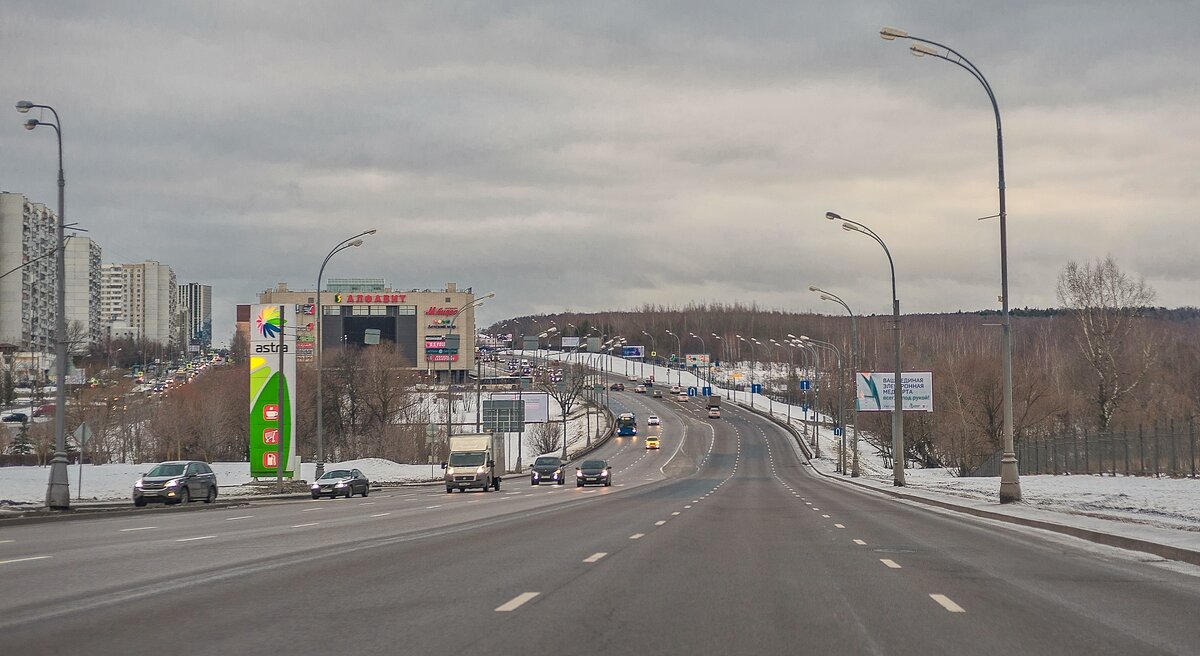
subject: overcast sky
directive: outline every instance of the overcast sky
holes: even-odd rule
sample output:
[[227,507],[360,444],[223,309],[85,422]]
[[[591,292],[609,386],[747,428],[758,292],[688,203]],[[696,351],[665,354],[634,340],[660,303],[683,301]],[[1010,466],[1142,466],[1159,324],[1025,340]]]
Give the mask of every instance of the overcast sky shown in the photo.
[[995,90],[1004,121],[1012,306],[1054,306],[1055,278],[1066,262],[1114,255],[1123,269],[1146,278],[1164,306],[1199,305],[1196,257],[1200,236],[1200,3],[1188,2],[644,2],[315,2],[309,3],[7,2],[0,16],[0,187],[54,205],[54,133],[24,131],[12,104],[21,99],[55,106],[64,121],[68,216],[102,246],[105,262],[160,261],[173,267],[180,282],[203,282],[214,288],[214,338],[223,343],[232,331],[233,307],[280,281],[311,289],[326,251],[361,229],[378,228],[364,246],[332,260],[326,277],[381,276],[398,289],[440,287],[449,281],[498,294],[480,310],[481,322],[527,313],[633,308],[645,303],[748,302],[789,310],[835,311],[806,290],[812,284],[839,293],[861,314],[890,310],[887,261],[876,243],[822,218],[829,209],[873,227],[892,250],[903,310],[920,312],[999,307],[998,222],[975,218],[997,213],[995,120],[982,85],[953,63],[909,55],[908,42],[880,40],[878,29],[887,24],[954,47],[981,68]]

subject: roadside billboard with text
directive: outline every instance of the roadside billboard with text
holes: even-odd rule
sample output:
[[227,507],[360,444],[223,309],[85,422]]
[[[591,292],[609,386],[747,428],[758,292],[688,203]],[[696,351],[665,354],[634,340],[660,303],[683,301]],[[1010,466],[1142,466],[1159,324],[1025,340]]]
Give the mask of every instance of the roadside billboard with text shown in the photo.
[[523,401],[525,423],[547,423],[549,419],[549,398],[546,392],[493,392],[488,395],[489,400]]
[[579,347],[581,342],[581,337],[569,337],[565,336],[561,338],[561,345],[564,350],[570,349],[574,349]]
[[645,356],[645,346],[631,346],[627,345],[622,348],[622,357],[632,359],[643,359]]
[[[860,411],[891,411],[895,408],[894,372],[861,372],[856,375],[856,408]],[[902,372],[903,401],[902,408],[906,411],[916,411],[933,412],[933,393],[932,372]]]
[[708,366],[710,359],[709,354],[686,354],[685,357],[686,364],[689,368],[694,366],[697,367],[704,367]]

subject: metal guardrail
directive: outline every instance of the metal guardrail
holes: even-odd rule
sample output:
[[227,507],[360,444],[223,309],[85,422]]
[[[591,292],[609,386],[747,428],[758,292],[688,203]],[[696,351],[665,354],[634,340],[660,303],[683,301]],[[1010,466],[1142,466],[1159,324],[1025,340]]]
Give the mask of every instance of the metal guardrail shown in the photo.
[[[1170,422],[1166,425],[1139,426],[1098,433],[1085,430],[1071,435],[1046,439],[1026,439],[1015,445],[1020,474],[1099,474],[1185,478],[1197,478],[1200,465],[1199,442],[1193,421],[1181,428]],[[1000,452],[991,455],[970,472],[968,476],[999,476]]]

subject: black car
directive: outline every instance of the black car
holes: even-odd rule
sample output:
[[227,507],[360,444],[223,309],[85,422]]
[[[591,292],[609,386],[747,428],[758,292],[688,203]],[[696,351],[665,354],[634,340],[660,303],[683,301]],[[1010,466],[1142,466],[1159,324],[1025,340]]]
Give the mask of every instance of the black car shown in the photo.
[[28,415],[22,412],[13,412],[3,416],[2,419],[3,422],[24,423],[28,421]]
[[167,461],[159,464],[143,475],[134,483],[133,500],[135,506],[141,507],[150,502],[163,502],[169,504],[186,503],[194,499],[202,499],[207,503],[211,503],[217,499],[217,477],[208,464],[200,461]]
[[610,385],[610,390],[615,391],[624,391],[625,387],[623,383],[614,383]]
[[348,498],[357,493],[366,498],[369,493],[369,480],[359,469],[335,469],[326,472],[311,485],[311,494],[313,499],[318,499],[322,496],[328,496],[332,498],[338,496],[344,496]]
[[561,485],[565,483],[565,477],[563,469],[564,464],[561,458],[553,456],[542,456],[537,458],[531,467],[530,477],[531,485],[538,485],[543,481],[548,483]]
[[612,473],[611,468],[605,460],[585,460],[580,466],[576,468],[576,476],[577,487],[583,487],[587,484],[591,483],[609,486],[612,484]]

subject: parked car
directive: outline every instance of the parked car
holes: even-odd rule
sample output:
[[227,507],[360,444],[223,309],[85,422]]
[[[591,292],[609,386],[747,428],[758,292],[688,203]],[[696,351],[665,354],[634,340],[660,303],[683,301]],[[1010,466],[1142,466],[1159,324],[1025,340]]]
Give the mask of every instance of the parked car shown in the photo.
[[359,469],[337,469],[326,472],[312,484],[311,489],[312,498],[317,499],[326,495],[332,498],[340,495],[349,498],[356,492],[365,498],[369,493],[369,480]]
[[19,423],[24,423],[28,421],[28,415],[22,412],[12,412],[12,413],[5,415],[0,419],[4,422]]
[[135,506],[141,507],[151,502],[161,502],[169,504],[186,503],[195,499],[203,499],[205,503],[211,503],[216,500],[218,493],[217,477],[208,464],[200,461],[168,461],[159,464],[144,474],[134,483],[133,500]]
[[543,481],[548,483],[561,485],[565,483],[565,476],[563,470],[563,462],[561,458],[553,456],[540,456],[535,461],[531,467],[530,478],[531,485],[538,485]]
[[605,460],[585,460],[580,466],[576,468],[577,478],[577,487],[583,487],[589,483],[593,483],[607,486],[611,486],[612,482],[612,475],[611,468]]

